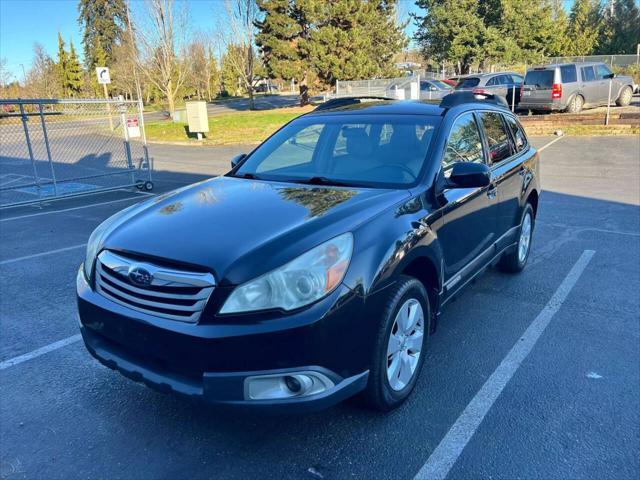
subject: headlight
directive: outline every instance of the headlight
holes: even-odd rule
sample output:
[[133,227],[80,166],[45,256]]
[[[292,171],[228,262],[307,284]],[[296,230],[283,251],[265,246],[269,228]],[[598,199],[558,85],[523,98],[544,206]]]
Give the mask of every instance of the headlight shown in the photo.
[[345,233],[316,247],[281,267],[244,284],[235,289],[220,310],[221,314],[235,313],[277,308],[287,310],[292,310],[309,304],[323,297],[332,291],[342,280],[350,262],[353,246],[353,237],[351,233]]
[[91,280],[93,269],[97,255],[105,237],[111,231],[115,224],[131,211],[133,209],[140,206],[140,204],[135,204],[124,209],[108,218],[104,221],[93,231],[88,240],[84,265],[84,269],[85,275],[88,280]]

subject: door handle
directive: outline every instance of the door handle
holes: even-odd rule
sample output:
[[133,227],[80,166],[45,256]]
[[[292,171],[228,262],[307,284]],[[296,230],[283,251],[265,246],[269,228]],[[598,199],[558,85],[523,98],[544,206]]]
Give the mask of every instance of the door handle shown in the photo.
[[497,193],[497,189],[495,185],[491,185],[487,191],[487,196],[489,199],[493,199],[496,198]]

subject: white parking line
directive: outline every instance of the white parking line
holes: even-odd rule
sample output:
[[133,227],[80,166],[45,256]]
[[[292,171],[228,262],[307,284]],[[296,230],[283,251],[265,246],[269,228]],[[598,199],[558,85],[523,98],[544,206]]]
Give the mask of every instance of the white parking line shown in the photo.
[[551,145],[555,143],[564,138],[564,136],[560,136],[551,141],[536,150],[539,152],[543,151],[545,149]]
[[5,265],[21,261],[28,260],[57,253],[59,253],[85,247],[86,243],[81,244],[63,248],[53,250],[39,253],[20,257],[15,258],[6,260],[0,261],[0,265]]
[[37,349],[25,354],[0,362],[0,371],[10,367],[27,361],[53,351],[74,343],[80,340],[82,335],[77,334],[72,336]]
[[555,292],[549,301],[512,348],[507,355],[464,410],[414,478],[414,480],[431,480],[444,479],[455,463],[494,403],[533,348],[554,316],[559,310],[592,258],[595,252],[591,250],[585,250]]
[[82,209],[87,208],[115,203],[130,200],[135,200],[137,201],[141,199],[135,197],[129,197],[127,198],[119,199],[103,202],[86,205],[64,209],[59,210],[55,210],[24,215],[6,218],[0,219],[0,222],[4,222],[21,219],[34,217],[51,214],[60,213]]

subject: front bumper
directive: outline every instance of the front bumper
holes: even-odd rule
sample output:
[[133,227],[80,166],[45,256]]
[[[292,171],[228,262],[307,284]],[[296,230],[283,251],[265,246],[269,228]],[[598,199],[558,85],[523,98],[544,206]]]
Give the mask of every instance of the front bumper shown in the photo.
[[[77,280],[79,318],[81,332],[88,351],[103,364],[158,391],[176,393],[220,406],[243,407],[276,411],[311,411],[327,408],[357,393],[366,387],[373,340],[368,338],[362,320],[370,316],[360,314],[365,310],[364,300],[346,287],[339,288],[326,298],[301,312],[266,321],[255,315],[235,319],[225,318],[206,318],[196,325],[153,317],[130,310],[111,301],[93,291],[80,270]],[[247,399],[245,393],[245,378],[261,375],[303,371],[320,372],[333,382],[333,386],[317,394],[279,399],[259,400]]]

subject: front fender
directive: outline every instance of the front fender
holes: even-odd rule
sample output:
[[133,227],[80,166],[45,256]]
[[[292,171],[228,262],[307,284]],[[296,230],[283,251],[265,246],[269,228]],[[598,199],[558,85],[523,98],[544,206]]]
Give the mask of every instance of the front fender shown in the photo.
[[[343,283],[363,295],[369,295],[394,283],[398,276],[414,261],[419,258],[425,258],[434,265],[439,274],[442,255],[437,237],[437,227],[441,212],[429,213],[420,197],[414,197],[396,208],[394,212],[387,212],[362,225],[354,234],[355,243],[353,251],[357,252],[352,261]],[[438,274],[438,285],[432,286],[440,291],[441,275]]]

